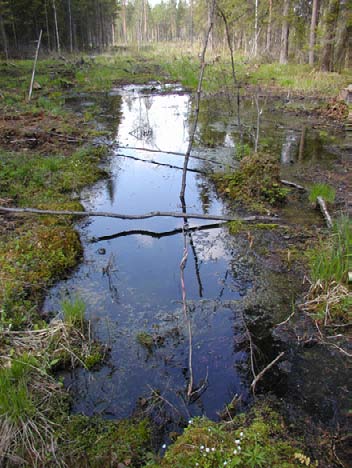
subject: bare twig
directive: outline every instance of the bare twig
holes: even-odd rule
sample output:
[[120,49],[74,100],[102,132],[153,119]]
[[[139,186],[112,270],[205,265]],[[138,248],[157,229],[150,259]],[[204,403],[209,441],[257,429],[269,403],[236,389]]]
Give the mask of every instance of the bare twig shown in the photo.
[[278,360],[282,358],[282,356],[286,353],[282,352],[279,355],[261,371],[259,373],[254,379],[252,382],[251,387],[253,394],[255,394],[255,388],[257,384],[259,381],[269,369],[275,365]]
[[295,312],[295,310],[293,310],[293,312],[282,322],[281,322],[275,326],[277,327],[281,326],[289,322],[290,319],[294,316]]

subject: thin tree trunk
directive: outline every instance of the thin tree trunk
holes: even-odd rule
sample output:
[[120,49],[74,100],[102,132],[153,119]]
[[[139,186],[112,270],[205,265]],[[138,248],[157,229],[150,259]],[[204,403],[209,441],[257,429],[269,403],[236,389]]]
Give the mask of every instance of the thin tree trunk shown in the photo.
[[73,51],[73,35],[72,18],[71,1],[72,0],[68,0],[68,5],[69,23],[69,32],[70,48],[70,52],[72,55]]
[[51,45],[50,32],[49,27],[49,23],[47,7],[47,0],[45,0],[44,6],[45,12],[46,27],[47,35],[47,42],[48,48],[50,51],[52,50]]
[[52,0],[54,15],[54,19],[56,38],[57,51],[59,54],[61,53],[60,42],[58,26],[57,16],[56,5],[55,0]]
[[352,9],[351,11],[352,4],[351,0],[344,0],[340,2],[339,19],[338,24],[335,43],[335,47],[333,64],[334,70],[340,72],[345,67],[346,61],[347,52],[349,45],[349,40],[352,35]]
[[147,41],[148,37],[148,28],[147,21],[148,17],[147,4],[147,0],[144,0],[143,3],[143,31],[144,41]]
[[258,51],[258,0],[255,0],[255,26],[254,30],[255,34],[254,41],[254,55],[256,58]]
[[314,63],[314,51],[316,36],[316,31],[318,14],[319,4],[319,0],[313,0],[312,11],[311,22],[310,26],[309,47],[309,65],[313,65]]
[[124,43],[127,44],[128,40],[127,33],[126,14],[126,0],[123,0],[122,3],[122,21],[123,39]]
[[271,45],[272,27],[272,0],[269,0],[269,5],[268,24],[267,29],[266,44],[266,48],[267,52],[270,52],[271,50]]
[[3,16],[0,13],[0,26],[2,39],[3,43],[3,47],[5,55],[6,60],[8,60],[9,56],[8,51],[8,41],[4,24]]
[[36,50],[33,68],[30,86],[29,90],[28,101],[32,100],[31,99],[35,74],[37,61],[40,47],[41,43],[42,31],[41,29],[40,32]]
[[325,20],[325,33],[323,43],[323,47],[321,65],[321,71],[333,71],[333,57],[335,34],[337,17],[338,17],[340,1],[338,0],[330,0]]
[[283,16],[281,35],[280,61],[280,64],[287,64],[288,60],[289,30],[289,26],[288,17],[290,5],[290,0],[284,0],[283,15]]

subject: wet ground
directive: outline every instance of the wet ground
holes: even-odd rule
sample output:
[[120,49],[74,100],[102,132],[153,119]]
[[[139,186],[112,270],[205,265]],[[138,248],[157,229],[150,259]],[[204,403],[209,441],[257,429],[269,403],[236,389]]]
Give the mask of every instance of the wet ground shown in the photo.
[[[244,403],[250,401],[247,324],[261,349],[258,355],[258,369],[277,355],[285,340],[298,340],[281,332],[273,339],[272,328],[289,316],[297,298],[302,292],[302,277],[293,264],[294,253],[304,248],[312,233],[324,226],[321,217],[309,204],[306,196],[293,192],[289,204],[280,213],[281,228],[274,230],[249,228],[231,236],[227,227],[214,226],[214,222],[189,222],[202,228],[184,235],[182,231],[183,220],[168,217],[129,221],[106,218],[93,218],[78,227],[84,247],[84,260],[70,278],[57,284],[49,293],[44,306],[45,311],[59,310],[62,298],[79,296],[85,301],[93,335],[107,345],[110,351],[106,364],[97,370],[80,369],[65,377],[66,384],[72,388],[73,411],[119,418],[128,416],[156,390],[166,402],[171,415],[185,418],[202,414],[214,418],[237,393]],[[112,176],[82,193],[85,209],[135,214],[153,211],[182,211],[179,196],[182,171],[169,165],[183,167],[183,158],[175,153],[184,153],[188,144],[192,105],[191,97],[179,88],[153,85],[148,87],[127,86],[102,96],[80,96],[68,99],[67,104],[76,112],[83,113],[98,101],[103,110],[97,124],[100,128],[108,128],[115,136],[107,167]],[[283,111],[280,102],[262,100],[261,105],[259,146],[280,155],[283,178],[307,183],[312,170],[327,175],[337,165],[346,179],[345,154],[341,148],[350,145],[348,138],[339,126],[326,127],[312,118]],[[235,214],[237,208],[219,198],[205,172],[237,166],[236,155],[243,150],[235,109],[229,107],[226,99],[207,98],[203,101],[193,155],[203,159],[191,159],[187,177],[186,208],[192,213]],[[347,372],[344,359],[319,348],[299,354],[299,344],[286,350],[285,359],[266,388],[291,403],[292,384],[304,409],[318,417],[332,422],[347,409],[347,396],[341,393],[347,382],[339,382],[333,396],[330,377],[310,378],[311,372],[324,359],[329,373],[334,368],[344,376]],[[189,339],[183,313],[180,268],[186,238],[188,257],[185,272],[185,286],[192,326],[193,350],[192,364],[195,384],[202,390],[194,401],[188,402],[185,396],[189,379],[188,352]],[[256,138],[257,106],[250,98],[242,106],[243,143],[252,149]],[[324,411],[328,400],[335,409]]]

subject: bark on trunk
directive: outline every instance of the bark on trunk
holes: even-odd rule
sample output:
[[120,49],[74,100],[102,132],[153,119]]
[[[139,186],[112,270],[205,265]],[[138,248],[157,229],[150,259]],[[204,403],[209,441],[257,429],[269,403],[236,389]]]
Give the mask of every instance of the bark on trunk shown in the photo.
[[316,35],[316,31],[318,14],[319,4],[319,0],[313,0],[312,11],[311,22],[310,26],[309,47],[309,64],[312,65],[314,64],[314,51]]
[[6,60],[8,60],[9,57],[8,52],[8,42],[6,33],[5,28],[4,21],[2,16],[0,13],[0,27],[2,40],[3,44],[3,48],[5,55]]
[[330,0],[325,20],[325,33],[323,43],[323,47],[321,65],[321,71],[333,71],[333,55],[334,47],[335,31],[336,23],[339,11],[339,0]]
[[288,60],[289,32],[289,24],[288,17],[290,5],[290,0],[284,0],[283,14],[283,18],[281,34],[281,39],[280,60],[280,64],[287,64]]

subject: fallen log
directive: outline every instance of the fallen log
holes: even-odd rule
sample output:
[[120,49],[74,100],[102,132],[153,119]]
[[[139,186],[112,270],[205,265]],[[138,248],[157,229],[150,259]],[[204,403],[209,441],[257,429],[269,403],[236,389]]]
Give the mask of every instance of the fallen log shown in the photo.
[[324,200],[321,196],[318,196],[316,201],[321,211],[326,222],[328,228],[331,229],[333,225],[333,223],[330,215],[327,209],[326,204]]
[[281,179],[281,183],[284,185],[295,188],[301,191],[306,191],[305,187],[302,186],[293,182],[287,180]]
[[241,221],[245,222],[260,221],[275,221],[277,224],[278,218],[275,217],[261,216],[235,217],[221,215],[217,215],[180,212],[171,212],[155,211],[147,213],[133,215],[109,212],[81,211],[55,210],[47,210],[32,208],[13,208],[0,206],[0,212],[5,212],[27,214],[29,214],[63,216],[91,217],[107,217],[128,220],[132,220],[147,219],[155,217],[163,217],[186,218],[209,220],[230,221]]

